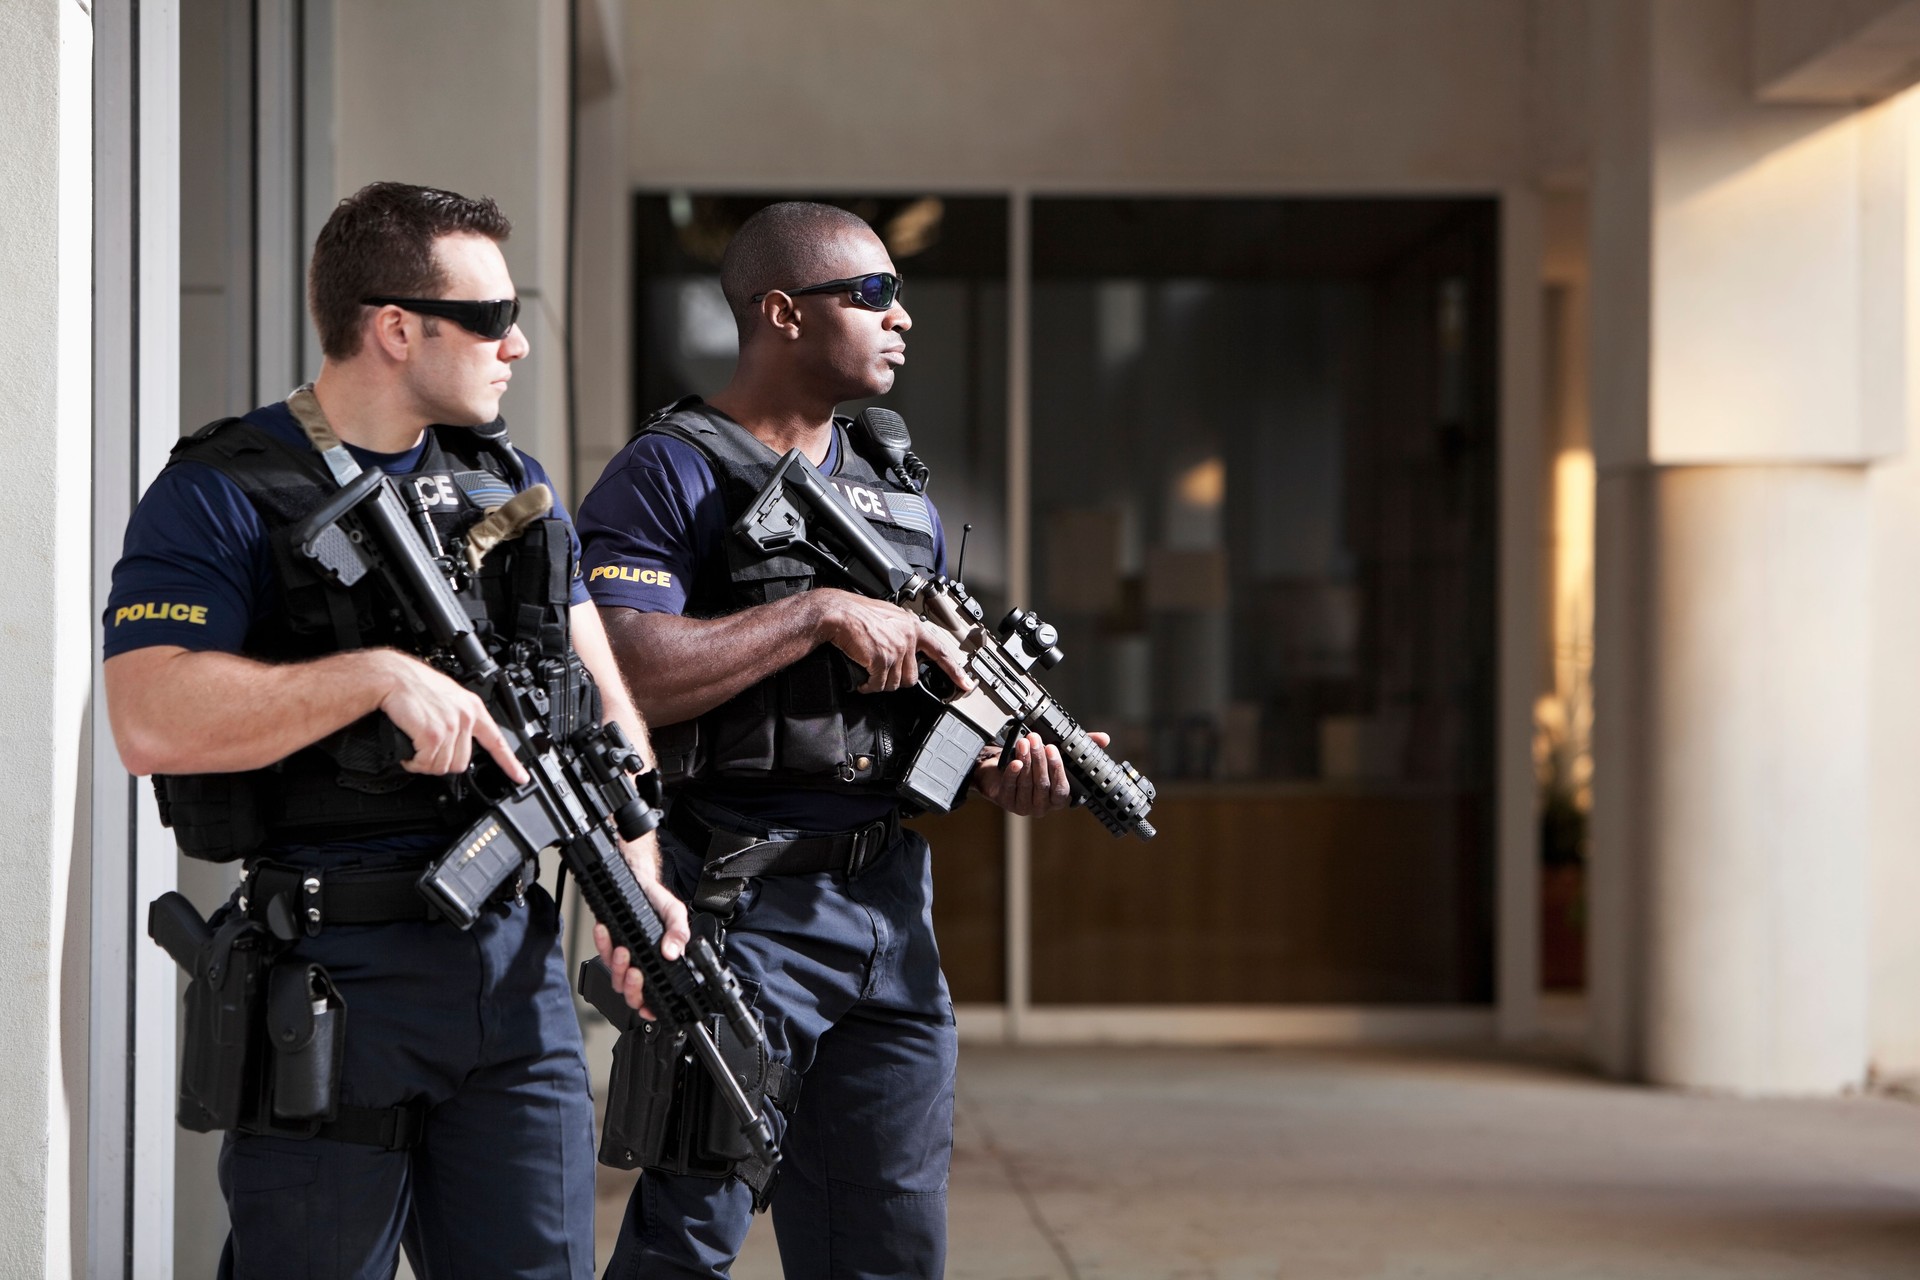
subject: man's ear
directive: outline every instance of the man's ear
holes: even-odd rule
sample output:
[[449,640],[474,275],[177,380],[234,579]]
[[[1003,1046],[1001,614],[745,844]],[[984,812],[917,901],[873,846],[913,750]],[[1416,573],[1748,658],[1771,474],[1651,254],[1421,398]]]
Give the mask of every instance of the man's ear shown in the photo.
[[378,350],[388,358],[397,362],[405,362],[410,356],[415,337],[408,324],[408,313],[398,306],[386,305],[375,309],[365,321],[363,340],[369,346]]
[[779,336],[787,340],[797,340],[801,334],[801,320],[796,300],[784,292],[775,290],[767,293],[759,304],[759,312],[764,323]]

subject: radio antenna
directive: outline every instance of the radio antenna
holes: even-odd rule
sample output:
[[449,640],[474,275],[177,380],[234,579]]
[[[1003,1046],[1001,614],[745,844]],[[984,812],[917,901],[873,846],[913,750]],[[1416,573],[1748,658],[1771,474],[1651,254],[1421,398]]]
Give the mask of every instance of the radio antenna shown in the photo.
[[957,580],[963,580],[963,574],[964,560],[966,552],[967,538],[974,526],[970,523],[964,523],[963,532],[957,563],[952,577]]

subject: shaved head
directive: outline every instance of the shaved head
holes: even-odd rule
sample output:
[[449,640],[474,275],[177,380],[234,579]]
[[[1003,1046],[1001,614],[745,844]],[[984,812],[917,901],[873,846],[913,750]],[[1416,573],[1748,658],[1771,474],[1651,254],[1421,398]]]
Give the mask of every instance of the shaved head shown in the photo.
[[848,236],[875,236],[870,226],[857,215],[832,205],[794,201],[772,204],[750,216],[730,240],[721,261],[721,286],[744,342],[750,332],[757,309],[751,298],[769,291],[800,288],[839,276],[837,249]]

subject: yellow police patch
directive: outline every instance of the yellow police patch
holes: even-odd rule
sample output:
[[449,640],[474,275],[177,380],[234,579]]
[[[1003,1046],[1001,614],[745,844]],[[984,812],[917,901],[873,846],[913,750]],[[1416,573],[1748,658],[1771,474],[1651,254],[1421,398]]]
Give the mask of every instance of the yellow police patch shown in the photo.
[[603,578],[622,580],[663,587],[669,587],[673,584],[670,572],[662,570],[604,565],[593,569],[589,576],[589,582]]
[[149,621],[165,621],[184,622],[196,625],[206,625],[208,606],[160,602],[144,602],[120,607],[114,612],[113,625],[117,627],[125,622]]

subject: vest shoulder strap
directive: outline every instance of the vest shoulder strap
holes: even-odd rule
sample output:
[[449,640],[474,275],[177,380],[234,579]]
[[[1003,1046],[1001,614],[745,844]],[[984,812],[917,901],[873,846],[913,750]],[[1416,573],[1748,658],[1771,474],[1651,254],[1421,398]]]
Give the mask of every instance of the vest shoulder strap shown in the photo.
[[337,486],[317,454],[296,448],[265,429],[243,419],[231,418],[213,422],[179,441],[170,452],[168,468],[188,461],[210,466],[232,480],[273,525],[295,522],[317,506]]
[[[750,501],[783,457],[739,424],[703,408],[699,396],[688,396],[657,412],[641,429],[640,434],[657,433],[678,439],[700,450],[722,482],[758,476],[753,488],[744,495]],[[849,420],[837,416],[832,420],[837,442],[835,475],[845,475],[858,482],[892,487],[853,449],[848,430]]]
[[669,407],[642,427],[642,434],[661,434],[683,441],[700,451],[720,475],[763,470],[769,475],[781,456],[736,423],[701,408],[698,397],[689,397]]

